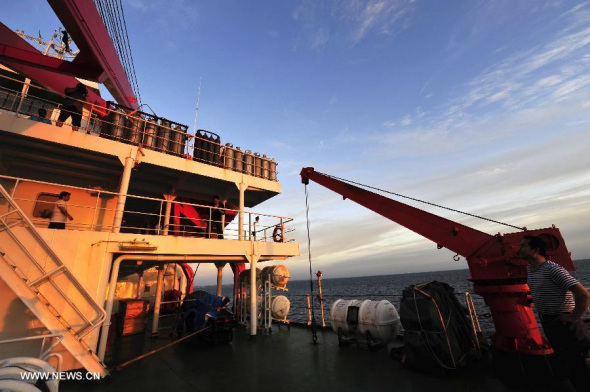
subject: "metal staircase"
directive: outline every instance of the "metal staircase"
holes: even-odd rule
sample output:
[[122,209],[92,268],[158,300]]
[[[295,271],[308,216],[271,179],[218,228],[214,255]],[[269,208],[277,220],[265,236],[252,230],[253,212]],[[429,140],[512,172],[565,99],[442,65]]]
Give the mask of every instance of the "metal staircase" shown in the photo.
[[88,372],[100,373],[103,378],[108,374],[104,364],[84,340],[84,337],[104,322],[106,314],[102,308],[90,295],[42,237],[33,224],[18,206],[4,187],[0,184],[0,276],[14,292],[52,334],[58,334],[63,336],[62,344]]

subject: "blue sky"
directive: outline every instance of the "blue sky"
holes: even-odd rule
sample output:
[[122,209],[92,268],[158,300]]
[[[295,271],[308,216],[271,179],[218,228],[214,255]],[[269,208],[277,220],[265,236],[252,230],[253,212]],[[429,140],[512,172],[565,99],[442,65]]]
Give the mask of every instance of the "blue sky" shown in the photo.
[[[198,127],[218,133],[223,141],[276,158],[284,193],[255,210],[296,218],[295,237],[301,245],[302,256],[288,262],[295,278],[304,278],[308,272],[304,188],[298,176],[301,167],[312,166],[323,172],[528,228],[559,226],[575,259],[590,258],[590,45],[590,3],[586,1],[344,1],[154,1],[124,0],[125,13],[142,99],[160,115],[193,126],[199,78],[202,82]],[[465,261],[453,262],[453,255],[403,228],[314,184],[310,186],[313,269],[323,269],[325,278],[466,268]],[[50,36],[58,22],[45,2],[26,1],[4,4],[2,21],[10,27]],[[509,232],[513,229],[417,205],[425,209],[489,233]]]

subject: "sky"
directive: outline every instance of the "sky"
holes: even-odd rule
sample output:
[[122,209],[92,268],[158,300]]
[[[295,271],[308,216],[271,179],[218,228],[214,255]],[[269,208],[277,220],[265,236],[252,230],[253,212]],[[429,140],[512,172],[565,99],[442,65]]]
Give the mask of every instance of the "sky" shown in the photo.
[[[201,82],[197,127],[218,133],[223,141],[276,158],[283,193],[252,210],[295,218],[292,236],[300,244],[301,256],[286,261],[295,280],[309,277],[305,193],[298,172],[309,165],[325,173],[529,229],[559,226],[574,259],[590,259],[590,1],[496,0],[492,1],[348,0],[247,1],[122,0],[141,98],[159,115],[193,127],[198,91]],[[323,270],[325,278],[431,271],[467,268],[464,258],[454,262],[452,253],[390,221],[314,183],[308,185],[312,270]],[[49,37],[59,23],[45,1],[25,0],[3,4],[2,22],[13,28]],[[516,229],[411,202],[415,206],[491,234],[512,232]],[[213,270],[201,269],[203,284],[213,283]]]

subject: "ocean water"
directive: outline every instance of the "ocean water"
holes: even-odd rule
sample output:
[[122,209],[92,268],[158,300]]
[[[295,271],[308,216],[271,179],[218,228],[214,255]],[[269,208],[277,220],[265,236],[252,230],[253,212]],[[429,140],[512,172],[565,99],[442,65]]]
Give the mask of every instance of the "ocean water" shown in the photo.
[[[403,290],[410,285],[434,281],[444,282],[453,287],[461,303],[465,305],[465,292],[469,292],[473,299],[483,333],[489,337],[494,331],[489,309],[480,296],[474,293],[472,283],[466,279],[470,277],[468,269],[457,270],[374,276],[330,279],[324,276],[322,280],[322,292],[324,300],[324,316],[326,324],[329,325],[329,313],[332,305],[337,299],[382,300],[389,300],[398,310]],[[308,319],[307,296],[310,292],[310,280],[289,281],[287,286],[288,292],[276,292],[277,295],[286,295],[292,304],[288,319],[292,322],[307,323]],[[590,259],[574,261],[578,270],[572,273],[585,287],[590,289]],[[317,322],[321,323],[321,313],[318,298],[319,293],[317,279],[314,274],[313,279],[314,313]],[[223,294],[231,299],[232,291],[232,285],[223,285]],[[217,290],[213,285],[200,288],[213,293]]]

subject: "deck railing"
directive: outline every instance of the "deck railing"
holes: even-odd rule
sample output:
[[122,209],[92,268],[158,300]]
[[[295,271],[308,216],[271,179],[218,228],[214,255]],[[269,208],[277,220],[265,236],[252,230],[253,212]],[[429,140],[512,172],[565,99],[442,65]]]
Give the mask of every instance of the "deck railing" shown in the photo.
[[[231,208],[220,208],[225,214],[220,223],[213,218],[214,206],[184,201],[171,201],[170,221],[166,222],[166,200],[128,194],[120,232],[150,235],[168,235],[207,238],[218,238],[216,230],[212,230],[218,223],[223,227],[223,239],[240,239],[239,217],[239,210]],[[86,188],[0,175],[0,182],[10,193],[12,197],[29,217],[36,227],[47,227],[55,202],[39,199],[40,195],[52,196],[57,200],[57,194],[63,191],[72,193],[72,198],[68,205],[68,211],[75,219],[66,223],[66,229],[108,232],[112,231],[118,193],[100,189]],[[294,230],[292,226],[293,218],[250,211],[244,211],[244,223],[242,236],[243,240],[273,242],[293,242],[292,234]],[[84,195],[86,200],[93,199],[92,203],[81,204],[76,202],[76,195]],[[35,184],[35,191],[23,190],[25,184]],[[42,189],[59,189],[55,194]],[[36,200],[24,195],[35,194]],[[143,208],[135,208],[134,204]]]
[[[188,133],[188,126],[160,117],[109,102],[105,108],[88,102],[79,101],[84,104],[85,109],[82,114],[81,125],[75,130],[128,144],[134,145],[164,153],[273,181],[277,181],[277,162],[265,155],[235,147],[230,143],[222,144],[221,138],[217,134],[204,130],[197,130],[194,135]],[[46,119],[55,125],[62,126],[58,121],[60,113],[67,110],[62,106],[65,99],[74,100],[73,98],[58,94],[46,89],[0,74],[0,84],[10,83],[14,86],[29,86],[19,91],[0,86],[0,109],[11,111],[22,116],[37,117],[39,108],[47,111]],[[71,122],[66,121],[65,125],[71,127]]]

